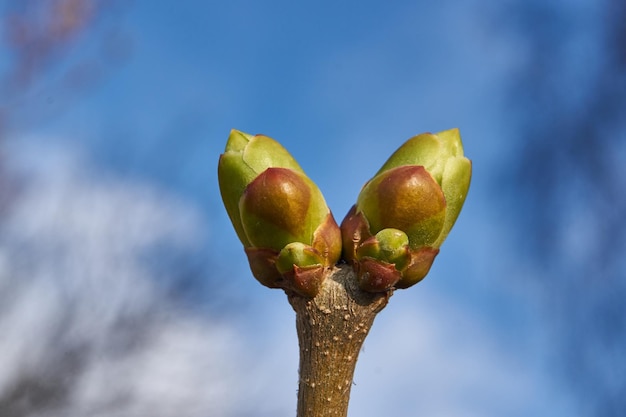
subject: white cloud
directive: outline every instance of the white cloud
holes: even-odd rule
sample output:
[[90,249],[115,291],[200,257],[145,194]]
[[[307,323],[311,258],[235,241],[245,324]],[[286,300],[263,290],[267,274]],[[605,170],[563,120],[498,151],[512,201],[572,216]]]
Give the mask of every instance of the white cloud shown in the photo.
[[173,250],[193,250],[201,241],[206,225],[193,207],[147,184],[119,179],[90,169],[77,151],[40,145],[36,146],[12,145],[6,153],[11,188],[0,189],[8,203],[0,223],[0,292],[2,296],[0,323],[0,414],[31,416],[178,416],[235,415],[241,407],[233,396],[240,370],[235,357],[241,344],[234,330],[207,317],[200,317],[177,307],[151,278],[150,251],[165,245]]

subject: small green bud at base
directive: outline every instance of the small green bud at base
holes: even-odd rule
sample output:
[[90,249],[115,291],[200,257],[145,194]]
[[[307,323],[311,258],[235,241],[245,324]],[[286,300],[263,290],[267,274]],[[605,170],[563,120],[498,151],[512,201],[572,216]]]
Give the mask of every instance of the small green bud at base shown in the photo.
[[383,229],[374,236],[367,239],[360,244],[357,250],[357,259],[368,257],[395,265],[397,269],[402,270],[409,262],[410,258],[408,242],[409,242],[407,235],[400,230],[388,228],[390,229]]
[[319,267],[323,266],[324,260],[320,254],[312,247],[299,242],[292,242],[284,247],[279,254],[276,263],[276,267],[281,274],[284,274],[290,271],[296,266],[303,268],[304,267],[310,267],[314,266]]

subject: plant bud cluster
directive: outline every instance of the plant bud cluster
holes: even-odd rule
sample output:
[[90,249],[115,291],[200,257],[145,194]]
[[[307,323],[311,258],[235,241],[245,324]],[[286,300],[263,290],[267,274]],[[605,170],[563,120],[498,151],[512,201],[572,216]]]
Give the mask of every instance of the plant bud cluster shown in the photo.
[[459,131],[453,129],[435,134],[425,133],[411,138],[392,154],[380,170],[363,187],[354,205],[339,228],[317,185],[309,179],[290,153],[273,139],[263,135],[254,136],[235,130],[231,132],[224,154],[219,158],[218,175],[221,194],[228,214],[247,255],[251,270],[256,279],[268,287],[290,290],[306,297],[314,297],[333,266],[342,258],[354,266],[362,290],[373,292],[383,292],[395,288],[407,288],[422,280],[428,272],[442,244],[457,219],[468,192],[471,176],[471,161],[464,157]]

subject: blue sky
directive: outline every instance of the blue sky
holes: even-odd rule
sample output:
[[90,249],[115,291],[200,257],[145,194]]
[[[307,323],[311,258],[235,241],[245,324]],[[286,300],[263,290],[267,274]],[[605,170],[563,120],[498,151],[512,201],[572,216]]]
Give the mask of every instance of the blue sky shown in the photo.
[[[135,1],[120,12],[122,40],[128,59],[107,64],[104,79],[66,105],[61,91],[31,94],[17,124],[6,137],[13,170],[31,179],[30,190],[52,190],[37,197],[43,211],[54,202],[56,217],[36,213],[32,234],[20,235],[19,227],[28,217],[12,216],[18,238],[26,240],[47,230],[52,245],[67,241],[68,258],[88,238],[97,252],[116,216],[99,209],[89,209],[83,224],[69,214],[84,211],[81,201],[101,201],[95,207],[115,206],[127,222],[147,220],[148,238],[137,228],[120,266],[132,279],[145,247],[162,245],[164,241],[209,260],[217,274],[206,273],[190,281],[202,289],[198,279],[224,280],[231,313],[199,318],[195,308],[172,306],[175,318],[143,356],[133,358],[159,377],[170,373],[183,384],[202,382],[208,391],[219,389],[221,379],[234,389],[242,384],[263,415],[292,415],[295,408],[297,353],[293,313],[282,293],[259,286],[247,270],[244,254],[219,199],[215,166],[231,128],[273,136],[291,152],[322,191],[339,222],[353,203],[361,186],[399,145],[417,133],[460,127],[467,156],[473,160],[474,175],[465,208],[426,280],[410,290],[397,292],[372,329],[359,362],[352,395],[351,416],[379,416],[393,411],[393,415],[474,416],[572,415],[576,402],[553,374],[550,341],[536,300],[538,290],[522,281],[534,270],[517,257],[494,188],[493,174],[513,152],[513,139],[507,135],[508,111],[504,103],[513,73],[528,59],[523,42],[499,24],[498,16],[507,10],[506,3],[446,0],[438,3],[361,1],[297,4],[290,2],[159,2]],[[202,377],[184,360],[169,370],[150,365],[151,355],[198,358],[208,346],[242,365],[215,371],[221,378]],[[162,301],[159,280],[140,267],[138,297]],[[100,56],[98,32],[76,45],[68,60]],[[48,114],[33,125],[28,124],[28,105]],[[212,292],[193,297],[198,306],[215,302]],[[99,270],[102,258],[84,259],[86,270]],[[232,402],[220,415],[247,415]],[[188,415],[207,414],[213,405],[203,402]],[[69,287],[79,299],[84,290],[78,277]],[[95,364],[91,384],[107,375]],[[74,235],[58,225],[67,222],[78,222]],[[164,406],[192,401],[181,393]],[[83,393],[81,405],[87,407],[93,394]],[[116,232],[120,241],[128,241],[124,227]],[[133,211],[135,197],[147,211]],[[85,225],[102,224],[86,236]],[[156,388],[139,376],[137,385]],[[177,340],[185,341],[171,346],[167,334]],[[43,266],[57,261],[43,257]],[[134,286],[120,281],[120,289]],[[147,397],[136,396],[138,404]]]

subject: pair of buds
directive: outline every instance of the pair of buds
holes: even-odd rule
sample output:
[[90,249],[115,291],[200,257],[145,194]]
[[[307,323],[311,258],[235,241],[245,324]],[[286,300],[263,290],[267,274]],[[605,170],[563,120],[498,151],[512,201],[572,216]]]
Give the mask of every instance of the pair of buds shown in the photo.
[[396,151],[362,189],[357,200],[339,228],[317,185],[310,180],[288,151],[273,139],[263,135],[253,136],[233,129],[219,162],[218,177],[223,201],[236,232],[244,247],[253,276],[265,286],[290,290],[307,297],[315,297],[331,268],[342,259],[353,264],[362,290],[373,292],[383,292],[395,288],[407,288],[422,280],[428,272],[442,244],[456,220],[465,201],[471,177],[471,162],[464,156],[459,130],[453,129],[435,134],[426,133],[411,138]]

